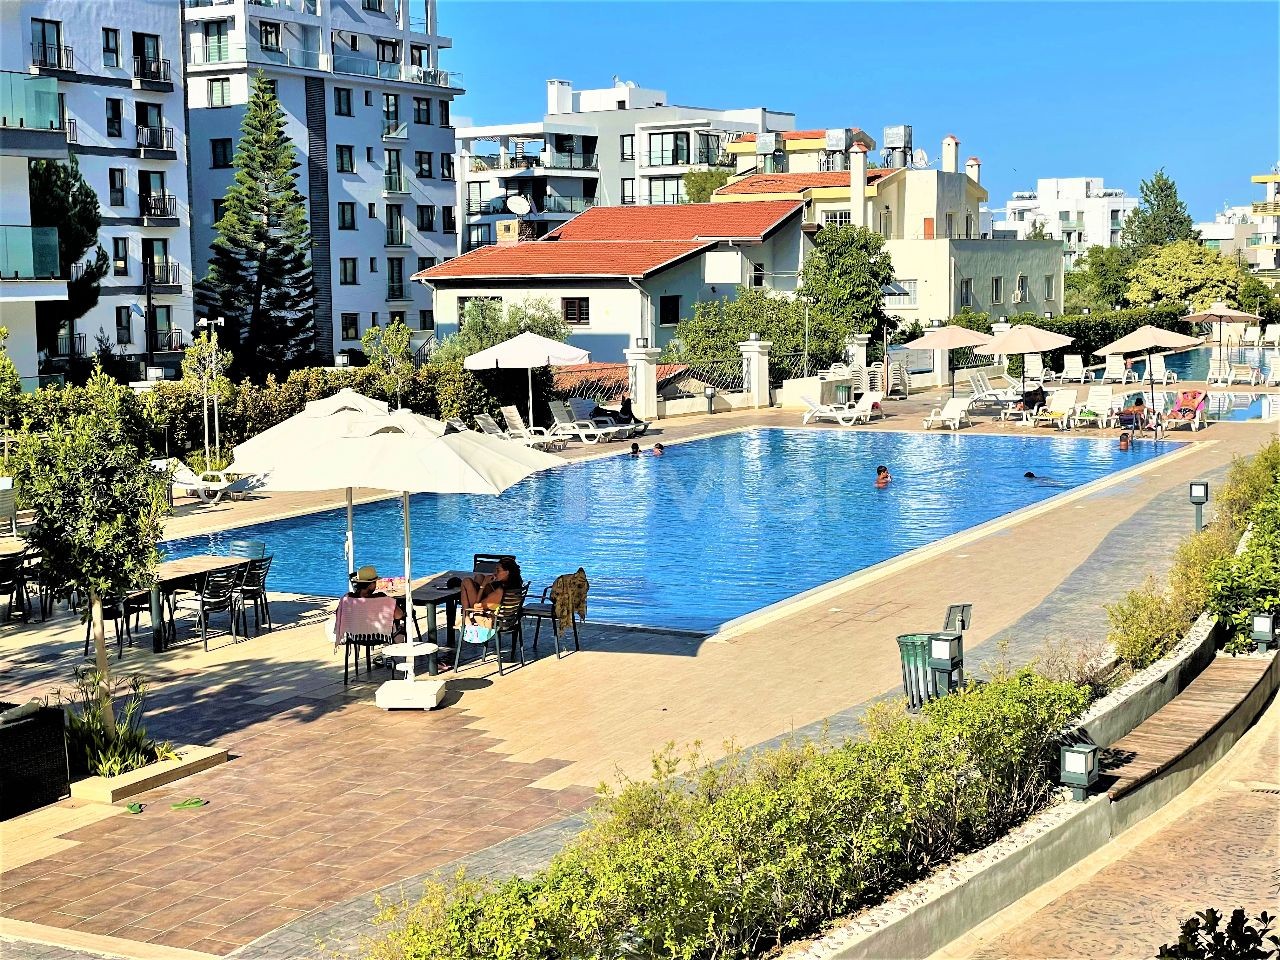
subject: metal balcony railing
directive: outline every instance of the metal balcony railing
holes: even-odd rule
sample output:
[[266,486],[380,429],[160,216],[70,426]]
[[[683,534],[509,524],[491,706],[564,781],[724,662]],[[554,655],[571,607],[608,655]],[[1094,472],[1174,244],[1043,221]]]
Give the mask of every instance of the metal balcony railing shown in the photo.
[[598,169],[597,155],[593,153],[585,154],[551,153],[545,165],[549,168],[558,169],[572,169],[591,170]]
[[389,281],[387,287],[387,291],[386,300],[391,301],[406,300],[411,298],[407,293],[407,288],[404,282]]
[[170,61],[166,59],[154,59],[135,55],[133,59],[133,75],[135,79],[158,82],[172,82]]
[[36,67],[69,71],[74,70],[74,52],[71,46],[36,43],[32,43],[32,65]]
[[85,333],[61,334],[57,337],[55,347],[55,356],[61,357],[82,356],[86,355],[87,338]]
[[400,171],[384,173],[383,184],[383,188],[384,192],[402,193],[407,192],[406,190],[404,177]]
[[140,196],[140,203],[141,213],[144,217],[173,218],[178,217],[177,204],[177,199],[174,195],[166,194],[145,194]]
[[153,149],[174,150],[173,128],[169,127],[154,127],[138,126],[136,130],[136,142],[138,147],[144,149]]
[[59,235],[56,227],[35,227],[19,225],[0,225],[0,280],[46,280],[58,278],[60,274]]
[[151,342],[151,351],[156,352],[179,352],[186,349],[185,331],[175,329],[153,331],[150,338]]
[[152,260],[144,263],[144,277],[154,285],[180,285],[180,271],[178,263],[172,260]]
[[482,238],[468,238],[464,243],[464,252],[468,252],[482,247],[496,244],[496,240],[488,237]]
[[76,120],[72,118],[64,118],[62,122],[66,135],[66,139],[68,143],[78,143],[78,134]]

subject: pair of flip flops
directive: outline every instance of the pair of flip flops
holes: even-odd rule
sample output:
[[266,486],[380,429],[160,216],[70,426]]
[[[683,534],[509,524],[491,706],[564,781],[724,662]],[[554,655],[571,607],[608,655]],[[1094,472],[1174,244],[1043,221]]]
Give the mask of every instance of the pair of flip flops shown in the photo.
[[[195,809],[207,805],[208,801],[204,799],[196,797],[192,797],[171,805],[171,810],[184,810]],[[139,802],[132,802],[127,804],[125,809],[131,814],[136,815],[141,813],[145,809],[146,805]]]

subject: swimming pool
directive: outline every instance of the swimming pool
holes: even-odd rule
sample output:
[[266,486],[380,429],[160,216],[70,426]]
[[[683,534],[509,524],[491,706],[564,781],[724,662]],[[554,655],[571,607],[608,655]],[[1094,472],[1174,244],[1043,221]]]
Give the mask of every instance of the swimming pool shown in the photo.
[[[1180,381],[1206,381],[1210,371],[1210,366],[1217,348],[1210,346],[1204,346],[1165,355],[1166,369],[1175,374]],[[1246,363],[1250,366],[1261,370],[1267,378],[1280,369],[1280,352],[1273,348],[1256,348],[1230,347],[1224,352],[1228,361],[1234,363]],[[1140,378],[1146,378],[1146,359],[1137,359],[1133,368]]]
[[[669,446],[664,458],[616,456],[574,463],[530,477],[498,498],[417,495],[411,504],[414,562],[417,573],[469,566],[472,552],[514,552],[538,591],[558,574],[584,566],[592,583],[589,617],[607,622],[708,630],[736,617],[1156,456],[1170,446],[1143,441],[1122,453],[1113,439],[757,429]],[[343,549],[346,511],[339,509],[163,544],[170,557],[224,551],[227,541],[241,536],[264,540],[275,557],[270,580],[273,590],[337,597],[345,588]],[[355,532],[358,562],[375,564],[384,575],[402,573],[402,519],[398,499],[357,506]],[[888,464],[895,480],[886,490],[871,484],[876,464]],[[1048,481],[1024,479],[1027,470]]]

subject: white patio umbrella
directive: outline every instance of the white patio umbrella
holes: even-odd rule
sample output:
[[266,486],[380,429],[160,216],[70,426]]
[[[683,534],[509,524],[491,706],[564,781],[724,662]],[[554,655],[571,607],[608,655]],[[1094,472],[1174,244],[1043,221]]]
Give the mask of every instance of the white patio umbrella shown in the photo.
[[1197,323],[1201,322],[1218,323],[1218,362],[1220,367],[1226,364],[1225,347],[1223,332],[1223,327],[1226,322],[1260,323],[1262,317],[1232,308],[1220,301],[1216,301],[1206,310],[1196,313],[1189,314],[1186,318],[1189,322]]
[[[1039,353],[1064,347],[1074,342],[1074,338],[1042,329],[1030,324],[1019,324],[993,337],[991,341],[977,348],[975,352],[984,355],[1003,356]],[[1022,374],[1022,389],[1025,394],[1025,362]]]
[[989,335],[957,325],[948,325],[928,330],[920,337],[904,345],[907,349],[947,350],[948,366],[951,385],[951,396],[955,395],[954,371],[950,361],[950,350],[968,347],[976,347],[987,343],[993,338]]
[[1104,355],[1145,352],[1147,356],[1147,369],[1150,376],[1151,398],[1151,411],[1155,410],[1155,391],[1154,374],[1151,362],[1151,353],[1156,350],[1174,350],[1198,345],[1200,341],[1196,338],[1148,325],[1144,326],[1096,351],[1097,355]]
[[528,373],[528,421],[531,426],[534,422],[532,376],[532,369],[547,366],[572,366],[590,362],[589,352],[555,340],[526,331],[509,340],[471,355],[464,359],[464,368],[471,370],[506,369],[525,369]]

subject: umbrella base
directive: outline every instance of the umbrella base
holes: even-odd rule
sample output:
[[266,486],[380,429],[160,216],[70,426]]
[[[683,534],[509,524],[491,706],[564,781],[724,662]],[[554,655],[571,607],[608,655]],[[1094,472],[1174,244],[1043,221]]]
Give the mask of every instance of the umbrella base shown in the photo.
[[384,682],[377,691],[375,697],[375,704],[382,709],[414,709],[429,710],[437,707],[443,698],[445,687],[444,681],[423,679],[417,680],[398,679]]

